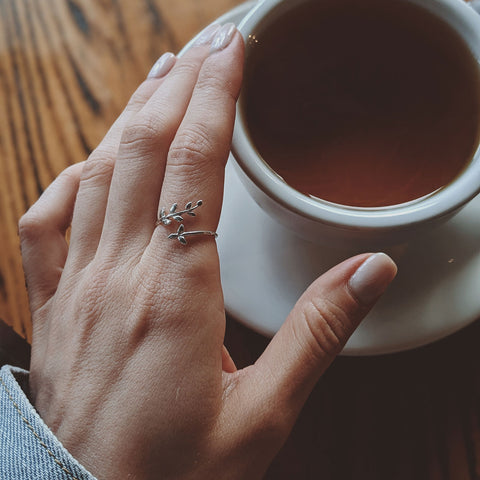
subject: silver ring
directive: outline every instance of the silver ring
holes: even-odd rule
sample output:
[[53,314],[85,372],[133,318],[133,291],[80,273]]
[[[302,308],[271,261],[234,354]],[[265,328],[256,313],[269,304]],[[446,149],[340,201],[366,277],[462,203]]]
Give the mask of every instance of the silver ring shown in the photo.
[[169,226],[174,220],[180,224],[176,232],[169,234],[167,238],[172,239],[176,239],[183,245],[187,245],[186,236],[212,236],[216,238],[218,234],[212,231],[186,231],[183,223],[184,219],[182,215],[186,215],[194,217],[196,216],[195,210],[204,204],[202,200],[198,200],[195,204],[192,202],[188,202],[183,210],[178,210],[178,204],[174,203],[170,208],[168,214],[165,207],[161,208],[156,224],[156,226],[163,225]]

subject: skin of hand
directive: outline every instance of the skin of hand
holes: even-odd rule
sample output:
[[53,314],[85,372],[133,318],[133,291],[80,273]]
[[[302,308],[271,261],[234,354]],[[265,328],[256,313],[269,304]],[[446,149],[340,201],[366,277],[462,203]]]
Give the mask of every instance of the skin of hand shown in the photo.
[[[308,288],[257,363],[238,371],[224,346],[225,316],[216,246],[213,237],[189,237],[188,247],[166,237],[179,225],[156,225],[159,207],[204,200],[195,217],[185,217],[186,230],[215,230],[220,215],[225,165],[229,152],[236,102],[242,80],[243,40],[232,25],[211,27],[181,58],[163,56],[88,161],[66,168],[20,220],[19,229],[33,324],[30,396],[40,415],[72,455],[99,479],[260,479],[287,437],[311,389],[395,275],[396,265],[384,254],[365,254],[349,259],[323,275]],[[71,226],[70,242],[66,241],[66,230]]]

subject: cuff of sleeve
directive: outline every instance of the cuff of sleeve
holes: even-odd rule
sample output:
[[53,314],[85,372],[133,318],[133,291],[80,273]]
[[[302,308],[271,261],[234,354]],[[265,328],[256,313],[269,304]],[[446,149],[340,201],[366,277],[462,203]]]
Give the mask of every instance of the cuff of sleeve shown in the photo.
[[28,399],[21,385],[28,385],[28,372],[19,368],[8,366],[0,368],[0,479],[16,480],[97,480],[88,471],[77,462],[63,446],[40,417]]

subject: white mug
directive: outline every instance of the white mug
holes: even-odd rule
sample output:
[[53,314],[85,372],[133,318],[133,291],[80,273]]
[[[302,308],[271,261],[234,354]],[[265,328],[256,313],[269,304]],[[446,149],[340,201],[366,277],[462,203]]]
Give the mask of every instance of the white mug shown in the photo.
[[[312,241],[333,242],[345,245],[360,244],[379,246],[404,242],[415,235],[445,221],[451,217],[480,192],[480,146],[476,151],[473,159],[462,173],[448,185],[433,194],[409,202],[391,206],[372,208],[349,207],[319,200],[301,193],[290,186],[265,163],[253,145],[247,133],[244,114],[238,105],[232,145],[232,151],[236,162],[237,172],[249,192],[262,209],[301,236]],[[461,0],[403,0],[416,4],[444,20],[459,34],[478,62],[480,70],[480,17],[470,5]],[[267,16],[281,14],[304,0],[261,0],[247,15],[238,27],[247,44],[246,62],[248,62],[248,39],[254,36],[257,28]],[[473,7],[480,8],[480,0],[475,0]]]

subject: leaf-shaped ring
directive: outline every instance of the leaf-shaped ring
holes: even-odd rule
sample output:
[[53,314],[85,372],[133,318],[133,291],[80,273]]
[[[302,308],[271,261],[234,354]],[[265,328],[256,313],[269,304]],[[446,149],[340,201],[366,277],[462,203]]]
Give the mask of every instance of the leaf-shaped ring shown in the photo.
[[162,207],[159,214],[156,224],[157,226],[161,224],[167,225],[171,224],[172,219],[178,222],[183,222],[184,218],[182,216],[184,213],[195,218],[196,214],[193,211],[203,205],[203,200],[198,200],[194,206],[192,202],[188,202],[183,210],[178,211],[178,204],[174,203],[170,208],[168,213],[166,212],[166,208]]
[[198,200],[194,206],[192,202],[188,202],[183,210],[178,211],[178,204],[174,203],[170,208],[168,213],[166,212],[166,208],[162,206],[155,226],[164,225],[170,225],[173,219],[174,220],[180,223],[176,233],[169,234],[168,239],[176,239],[183,245],[187,245],[187,236],[196,236],[201,235],[218,237],[217,233],[212,231],[185,231],[185,228],[183,224],[183,219],[182,215],[186,214],[194,217],[197,215],[192,211],[203,205],[202,200]]
[[189,236],[203,235],[210,236],[214,236],[215,238],[219,235],[215,232],[211,231],[185,231],[183,223],[178,228],[177,232],[168,235],[168,239],[176,239],[183,245],[187,245],[187,241],[186,237]]

